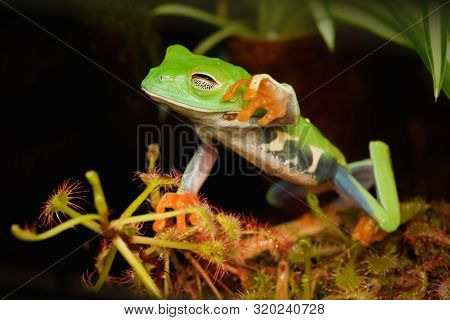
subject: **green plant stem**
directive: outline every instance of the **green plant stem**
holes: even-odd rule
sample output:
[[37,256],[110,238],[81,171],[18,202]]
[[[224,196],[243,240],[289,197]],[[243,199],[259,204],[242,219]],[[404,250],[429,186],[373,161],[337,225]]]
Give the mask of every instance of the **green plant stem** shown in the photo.
[[304,248],[304,250],[305,272],[301,280],[302,281],[303,295],[302,299],[306,300],[310,300],[311,298],[311,247],[311,243],[309,239],[302,239],[299,244]]
[[155,169],[159,155],[159,146],[156,142],[155,144],[151,144],[147,146],[147,154],[148,165],[147,172],[149,172],[149,173]]
[[164,295],[167,299],[169,297],[170,293],[172,290],[172,283],[170,277],[170,252],[168,249],[164,254],[164,273],[163,277],[164,279]]
[[301,278],[303,291],[302,300],[309,300],[311,299],[310,284],[310,279],[305,275]]
[[98,213],[103,217],[107,216],[109,211],[104,194],[104,193],[100,180],[98,173],[95,171],[91,170],[91,171],[86,172],[85,176],[91,185],[93,190],[94,203]]
[[164,298],[160,290],[147,272],[142,264],[130,250],[127,245],[122,238],[118,237],[114,237],[112,241],[114,245],[133,269],[148,291],[150,295],[158,299],[162,299]]
[[22,229],[20,226],[15,224],[11,226],[11,231],[16,238],[23,241],[40,241],[48,239],[57,235],[60,233],[65,231],[79,224],[86,223],[84,222],[95,220],[99,220],[100,216],[97,214],[88,214],[86,215],[82,215],[64,222],[53,228],[42,233],[36,234],[31,231],[26,229]]
[[303,299],[306,300],[310,300],[311,298],[311,269],[310,250],[308,247],[305,251],[305,256],[306,254],[305,261],[305,273],[302,278],[303,292]]
[[[79,213],[67,205],[58,201],[57,201],[55,205],[56,205],[58,209],[66,214],[72,218],[78,218],[84,216],[86,216]],[[84,221],[79,224],[81,224],[86,227],[97,233],[102,234],[102,230],[99,224],[91,220]]]
[[331,229],[332,229],[335,234],[345,242],[343,243],[349,244],[351,241],[335,223],[329,218],[325,215],[319,205],[318,199],[316,195],[309,193],[306,197],[306,199],[314,215],[318,218],[326,225]]
[[164,213],[149,213],[132,217],[124,218],[120,218],[116,220],[110,222],[110,226],[114,228],[123,226],[127,224],[145,222],[154,221],[167,218],[175,217],[181,214],[196,214],[202,217],[207,217],[204,210],[201,208],[192,206],[190,207],[186,207],[181,210],[171,211]]
[[310,247],[306,247],[305,250],[305,273],[308,277],[309,279],[311,276],[311,249]]
[[130,242],[136,244],[141,244],[157,246],[162,247],[182,250],[197,251],[201,250],[202,243],[197,243],[183,242],[152,238],[148,237],[138,236],[133,236],[130,238]]
[[147,198],[149,195],[157,185],[156,183],[152,182],[151,182],[143,191],[126,209],[121,215],[120,217],[123,218],[127,218],[131,216]]
[[168,218],[175,217],[181,214],[186,213],[186,210],[182,209],[184,210],[171,211],[166,213],[149,213],[141,215],[139,215],[127,218],[122,218],[111,222],[111,227],[119,227],[128,224],[136,223],[153,221]]
[[104,265],[99,275],[99,277],[94,287],[94,291],[97,292],[101,289],[108,275],[115,257],[117,250],[117,248],[113,245],[112,245],[105,259]]
[[355,239],[354,243],[346,250],[348,250],[349,260],[350,262],[355,263],[355,262],[360,254],[365,251],[359,240]]

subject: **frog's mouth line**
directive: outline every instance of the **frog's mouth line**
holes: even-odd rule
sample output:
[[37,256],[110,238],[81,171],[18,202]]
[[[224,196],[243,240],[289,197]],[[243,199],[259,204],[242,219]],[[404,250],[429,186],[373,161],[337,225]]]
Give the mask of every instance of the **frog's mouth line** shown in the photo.
[[247,128],[260,127],[257,123],[258,118],[253,117],[247,122],[241,122],[236,119],[238,112],[210,111],[194,107],[162,96],[152,92],[144,88],[141,89],[153,100],[168,106],[170,108],[176,112],[189,118],[194,122],[201,123],[207,121],[218,126]]
[[203,113],[214,114],[212,113],[223,114],[230,114],[219,110],[213,110],[211,111],[199,108],[194,107],[180,102],[169,98],[167,98],[152,92],[144,88],[141,89],[153,100],[157,102],[158,102],[176,107],[180,107],[186,109]]

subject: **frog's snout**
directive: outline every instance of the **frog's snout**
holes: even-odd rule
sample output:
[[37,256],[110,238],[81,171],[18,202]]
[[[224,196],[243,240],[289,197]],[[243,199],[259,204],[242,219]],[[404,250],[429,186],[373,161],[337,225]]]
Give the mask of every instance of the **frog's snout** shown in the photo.
[[159,67],[155,67],[151,69],[150,70],[150,71],[146,78],[142,81],[141,87],[147,90],[148,91],[152,91],[156,89],[154,88],[160,87],[164,87],[171,84],[175,82],[175,77],[162,72],[161,68]]

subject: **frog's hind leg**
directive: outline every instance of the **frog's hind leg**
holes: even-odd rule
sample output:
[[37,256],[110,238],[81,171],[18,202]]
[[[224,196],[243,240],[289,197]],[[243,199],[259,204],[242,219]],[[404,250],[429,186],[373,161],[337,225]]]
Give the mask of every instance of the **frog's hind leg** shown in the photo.
[[360,161],[349,163],[348,167],[352,176],[366,189],[368,190],[374,186],[375,182],[372,160],[370,159],[365,159]]
[[[389,148],[386,144],[380,141],[375,141],[370,143],[369,147],[377,196],[378,200],[374,198],[356,178],[347,168],[340,166],[338,168],[333,181],[338,191],[353,200],[369,214],[380,226],[384,231],[389,232],[395,231],[398,227],[400,223],[400,208],[395,181],[391,163]],[[370,222],[364,223],[360,221],[357,226],[363,231]],[[354,169],[359,164],[354,164]]]
[[314,186],[305,186],[296,184],[281,180],[273,184],[269,189],[266,194],[266,201],[272,206],[280,208],[285,206],[293,199],[304,199],[308,193],[320,194],[333,189],[329,184],[325,184]]
[[[296,184],[281,180],[273,184],[266,193],[266,201],[272,206],[281,208],[285,206],[293,199],[304,199],[309,192],[317,195],[334,189],[332,185],[328,184],[322,184],[315,186],[305,186]],[[360,161],[349,164],[350,173],[354,176],[357,181],[367,189],[370,189],[374,184],[374,179],[372,163],[370,159]],[[348,205],[348,199],[340,197],[332,202],[329,206],[334,210],[338,210],[343,208]]]

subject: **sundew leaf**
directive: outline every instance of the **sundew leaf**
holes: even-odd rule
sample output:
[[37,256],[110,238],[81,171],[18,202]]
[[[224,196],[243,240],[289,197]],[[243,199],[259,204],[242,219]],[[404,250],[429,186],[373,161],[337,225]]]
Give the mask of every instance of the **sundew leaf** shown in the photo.
[[353,292],[357,291],[360,286],[362,282],[362,278],[358,275],[352,262],[349,262],[336,274],[335,279],[335,283],[337,287],[343,291],[348,292]]
[[415,285],[410,288],[406,289],[401,289],[398,295],[395,296],[395,299],[410,300],[419,300],[423,299],[427,291],[428,285],[428,277],[426,272],[422,271],[415,275],[415,279],[416,281]]
[[441,90],[443,84],[446,71],[448,39],[447,37],[448,33],[448,22],[449,16],[447,8],[444,8],[445,4],[440,1],[426,1],[423,6],[424,24],[424,31],[426,42],[426,47],[428,56],[430,63],[434,86],[434,93],[435,99],[437,99]]
[[329,50],[333,52],[335,45],[335,27],[334,22],[331,17],[329,11],[327,3],[322,0],[309,0],[308,3],[312,14],[316,23],[316,25],[324,40]]
[[393,254],[383,255],[376,255],[374,254],[369,256],[366,260],[367,266],[368,269],[371,274],[380,275],[385,275],[398,266],[398,261],[397,257]]

